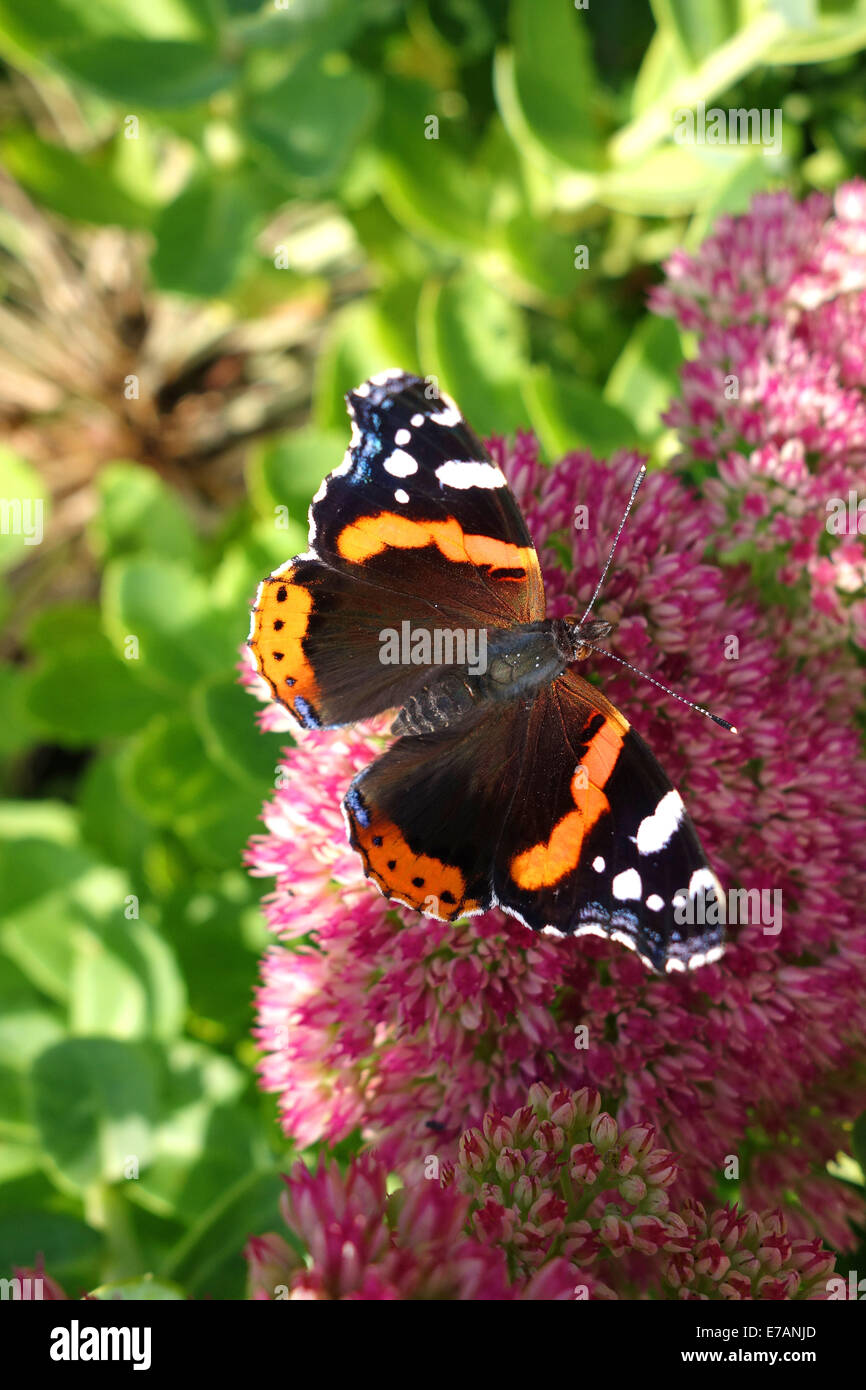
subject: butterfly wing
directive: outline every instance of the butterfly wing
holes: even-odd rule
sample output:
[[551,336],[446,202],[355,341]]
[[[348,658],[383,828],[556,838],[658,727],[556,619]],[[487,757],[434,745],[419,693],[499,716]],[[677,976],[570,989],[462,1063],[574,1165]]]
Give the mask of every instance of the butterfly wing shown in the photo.
[[675,900],[722,895],[680,799],[644,742],[615,707],[580,677],[568,671],[531,700],[491,706],[468,727],[401,739],[355,779],[343,803],[352,844],[362,857],[366,871],[384,894],[428,915],[448,920],[497,905],[531,928],[563,936],[593,934],[610,937],[635,950],[649,967],[661,972],[693,968],[721,954],[721,927],[678,923]]
[[364,383],[347,396],[353,438],[342,464],[324,480],[310,508],[310,550],[262,581],[254,608],[249,642],[258,668],[277,698],[308,728],[351,722],[401,704],[423,674],[424,663],[387,665],[382,662],[382,631],[402,631],[406,622],[411,633],[507,626],[544,617],[544,595],[538,560],[519,508],[502,475],[448,397],[427,398],[424,381],[404,373],[388,373]]
[[514,793],[527,721],[527,705],[516,701],[496,705],[470,725],[453,730],[401,738],[353,780],[343,804],[352,845],[361,855],[366,872],[382,893],[428,915],[448,921],[492,906],[492,858],[498,824]]
[[709,904],[723,895],[679,796],[643,740],[632,730],[624,716],[591,685],[570,670],[539,693],[533,705],[510,811],[502,823],[493,872],[494,900],[533,928],[567,936],[593,934],[610,937],[636,951],[656,971],[691,969],[722,954],[722,925],[700,919],[714,917]]

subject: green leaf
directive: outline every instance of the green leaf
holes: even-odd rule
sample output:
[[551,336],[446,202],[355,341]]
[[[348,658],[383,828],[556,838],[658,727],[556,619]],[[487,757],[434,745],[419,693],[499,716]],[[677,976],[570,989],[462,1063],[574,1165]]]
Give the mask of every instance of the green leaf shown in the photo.
[[161,41],[115,37],[59,46],[55,49],[55,61],[72,77],[128,107],[175,108],[202,102],[231,83],[238,75],[235,66],[219,57],[210,46],[193,42]]
[[34,1063],[32,1078],[35,1118],[47,1155],[60,1174],[74,1186],[83,1189],[96,1183],[122,1180],[126,1163],[134,1157],[143,1168],[149,1160],[157,1111],[156,1071],[152,1059],[142,1048],[126,1042],[96,1038],[73,1038],[45,1050]]
[[211,605],[208,586],[183,564],[149,557],[113,560],[106,569],[103,587],[103,610],[105,627],[117,651],[134,650],[126,639],[137,638],[141,675],[160,684],[186,687],[199,676],[233,668],[238,646],[246,635],[243,614],[237,614],[237,628]]
[[191,710],[209,758],[229,776],[245,787],[260,790],[273,787],[275,772],[281,750],[287,741],[284,735],[264,734],[258,730],[254,717],[256,704],[235,678],[216,678],[196,689]]
[[132,462],[120,461],[109,465],[100,472],[98,480],[100,508],[90,527],[90,537],[103,560],[145,551],[172,559],[193,560],[197,556],[198,542],[189,515],[177,496],[153,470]]
[[211,864],[238,863],[247,837],[254,831],[261,801],[260,787],[246,791],[211,761],[196,727],[190,718],[156,719],[124,752],[121,766],[127,792],[134,804],[155,824],[168,827],[188,843],[195,853]]
[[167,1070],[160,1121],[155,1134],[153,1162],[129,1191],[131,1200],[161,1216],[176,1216],[187,1224],[203,1215],[238,1180],[255,1168],[272,1168],[272,1159],[255,1122],[255,1111],[238,1103],[249,1082],[243,1070],[227,1058],[202,1045],[179,1040],[166,1055]]
[[279,1225],[279,1197],[283,1187],[282,1180],[274,1173],[255,1172],[241,1177],[233,1187],[225,1191],[200,1219],[175,1250],[166,1273],[180,1281],[193,1297],[241,1297],[246,1274],[239,1254],[249,1236]]
[[72,660],[81,648],[93,645],[103,635],[99,610],[94,604],[72,600],[63,602],[37,610],[26,630],[27,647],[35,654],[47,653]]
[[824,13],[807,20],[805,16],[791,18],[791,32],[769,51],[765,60],[771,65],[788,65],[804,63],[828,63],[866,48],[866,3],[862,0],[855,0],[843,14],[841,4],[821,6],[826,10],[836,9],[837,13]]
[[101,151],[84,156],[58,145],[51,144],[26,131],[18,131],[7,135],[0,145],[4,160],[10,171],[29,193],[47,208],[77,222],[116,225],[129,228],[148,227],[152,220],[152,210],[132,198],[117,185],[108,170],[102,166]]
[[656,30],[645,52],[636,76],[632,93],[631,108],[633,116],[638,117],[656,102],[664,99],[666,92],[678,82],[685,80],[688,74],[689,65],[684,51],[675,34],[668,27]]
[[230,288],[240,273],[245,259],[253,254],[253,234],[258,212],[242,180],[219,175],[214,172],[197,177],[162,212],[155,227],[156,249],[152,262],[153,275],[160,288],[203,298],[218,296]]
[[209,0],[150,0],[146,6],[134,0],[99,0],[82,7],[79,0],[54,0],[48,5],[32,5],[29,0],[0,0],[0,26],[22,42],[28,42],[36,48],[46,46],[50,49],[63,41],[79,39],[84,35],[91,37],[193,38],[205,36],[214,29],[214,7]]
[[72,899],[73,885],[78,886],[93,868],[93,861],[78,848],[26,837],[21,834],[0,841],[0,879],[5,885],[0,908],[0,946],[34,984],[51,997],[64,1002],[68,997],[72,955],[71,927],[80,920],[80,912]]
[[[762,7],[726,42],[713,50],[696,68],[684,67],[678,62],[676,52],[665,54],[667,83],[653,82],[654,98],[637,108],[634,119],[619,129],[609,143],[608,154],[615,164],[632,166],[636,177],[639,172],[641,159],[659,143],[671,138],[675,112],[683,108],[693,108],[700,100],[710,104],[713,98],[726,91],[759,64],[766,62],[787,31],[786,19],[776,11]],[[667,171],[676,178],[676,169],[671,165]],[[660,165],[656,170],[661,177]]]
[[214,1038],[247,1036],[250,1026],[250,982],[256,973],[257,959],[266,944],[266,935],[252,880],[238,872],[237,881],[201,883],[197,891],[185,884],[171,905],[171,911],[164,919],[164,928],[175,943],[189,988],[191,1010],[197,1017],[212,1021]]
[[672,321],[648,314],[638,323],[610,374],[604,390],[604,399],[631,418],[641,435],[652,440],[665,429],[661,414],[668,406],[679,385],[679,371],[683,358],[678,330]]
[[438,378],[438,387],[451,393],[476,434],[506,434],[528,424],[528,415],[521,398],[521,384],[527,367],[523,317],[512,301],[474,271],[464,271],[440,287],[429,285],[422,302],[419,324],[423,358]]
[[659,29],[667,28],[674,33],[684,55],[692,64],[697,64],[734,35],[739,25],[740,13],[740,0],[650,0]]
[[292,506],[291,514],[299,518],[284,525],[285,511],[274,514],[272,521],[260,520],[253,523],[242,543],[227,546],[211,576],[212,592],[215,606],[232,614],[232,621],[240,627],[240,637],[246,639],[249,626],[249,614],[260,580],[288,559],[306,550],[308,537],[305,506]]
[[308,504],[324,477],[336,468],[344,456],[348,442],[347,432],[317,430],[313,427],[306,427],[265,441],[252,455],[247,470],[248,488],[254,502],[263,514],[274,517],[276,507],[288,508],[289,519],[298,523],[306,534]]
[[[397,222],[424,237],[440,256],[444,248],[487,247],[490,241],[489,228],[492,180],[482,164],[470,160],[470,151],[461,151],[453,122],[439,115],[440,97],[429,85],[389,76],[383,88],[383,110],[375,140],[380,153],[382,199]],[[440,123],[433,127],[431,117]]]
[[533,369],[524,386],[524,395],[533,429],[538,436],[548,457],[554,460],[570,450],[584,448],[591,450],[598,457],[606,457],[619,448],[640,447],[640,436],[633,420],[620,409],[606,401],[596,387],[544,367]]
[[562,302],[574,297],[580,292],[581,273],[575,267],[575,247],[580,244],[582,232],[576,231],[572,236],[566,236],[524,210],[503,227],[504,244],[515,273],[554,302],[555,311],[561,310]]
[[96,1255],[101,1245],[101,1236],[83,1221],[67,1213],[22,1208],[0,1212],[0,1268],[5,1273],[13,1266],[32,1268],[38,1255],[43,1256],[46,1271],[51,1277]]
[[261,147],[275,173],[290,179],[323,181],[332,180],[343,166],[373,117],[376,90],[367,75],[349,68],[334,72],[324,66],[319,55],[301,61],[290,73],[272,87],[257,94],[250,103],[247,118],[247,131],[251,139]]
[[330,50],[345,49],[361,27],[387,17],[382,11],[393,7],[393,0],[367,0],[363,7],[354,0],[295,0],[286,8],[273,13],[273,5],[262,10],[260,0],[229,0],[230,10],[240,10],[242,17],[232,25],[232,32],[248,47],[269,49],[292,45],[302,46],[307,49],[320,45]]
[[[9,1136],[7,1132],[0,1147],[0,1200],[5,1185],[14,1183],[19,1179],[41,1175],[42,1165],[42,1155],[39,1148],[27,1142],[18,1142]],[[0,1134],[8,1128],[0,1124]]]
[[[24,1006],[9,1005],[4,999],[4,1012],[0,1020],[0,1064],[24,1073],[34,1058],[48,1046],[60,1040],[63,1034],[60,1011],[36,1005]],[[11,967],[4,961],[4,973]]]
[[530,162],[536,162],[539,148],[563,164],[578,170],[594,170],[601,166],[602,156],[596,118],[597,105],[590,39],[585,20],[571,5],[557,0],[511,0],[510,23],[513,51],[498,54],[495,71],[496,101],[509,133]]
[[38,731],[26,708],[26,692],[27,678],[21,668],[3,665],[0,669],[0,757],[19,753],[38,738]]
[[112,920],[76,931],[70,998],[70,1032],[77,1034],[116,1038],[121,1040],[152,1037],[169,1040],[180,1032],[186,1009],[185,990],[176,957],[161,935],[143,919],[126,919],[122,911],[123,899],[119,899],[117,912]]
[[714,199],[740,168],[752,162],[754,151],[747,146],[722,146],[716,147],[664,145],[647,154],[631,166],[611,170],[598,180],[597,199],[605,206],[627,213],[670,217],[682,213],[689,213]]
[[163,700],[137,677],[134,662],[127,662],[117,656],[106,638],[100,633],[95,639],[71,653],[49,649],[49,655],[27,681],[24,693],[25,709],[34,726],[44,735],[64,745],[77,746],[134,733],[154,714],[162,708]]
[[121,758],[121,775],[136,805],[154,824],[178,827],[183,818],[196,815],[201,807],[214,797],[224,798],[227,791],[225,776],[211,766],[201,739],[191,719],[187,716],[158,718],[128,746]]
[[117,753],[95,757],[88,763],[79,790],[79,806],[83,839],[105,860],[129,868],[131,873],[136,874],[146,847],[153,833],[146,821],[130,803],[120,774],[119,757]]
[[[31,802],[7,800],[0,802],[0,840],[34,839],[46,839],[57,845],[74,846],[79,843],[80,837],[77,818],[75,810],[64,802],[46,800]],[[0,916],[3,910],[3,904],[0,900]]]
[[89,1292],[88,1297],[100,1301],[171,1301],[186,1300],[186,1295],[179,1286],[157,1279],[148,1274],[136,1279],[101,1285]]
[[45,489],[36,471],[12,450],[0,445],[0,571],[19,564],[43,539],[48,510]]
[[414,343],[407,344],[403,326],[386,315],[375,301],[367,300],[349,306],[332,319],[324,351],[319,354],[314,389],[314,419],[319,430],[339,433],[343,442],[338,462],[349,443],[345,393],[378,371],[400,366],[410,371],[417,368],[417,349]]

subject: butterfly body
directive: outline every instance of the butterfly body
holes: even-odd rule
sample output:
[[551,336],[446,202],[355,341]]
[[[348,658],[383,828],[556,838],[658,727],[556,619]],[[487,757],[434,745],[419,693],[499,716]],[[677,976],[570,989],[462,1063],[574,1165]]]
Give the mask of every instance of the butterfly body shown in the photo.
[[[679,796],[625,716],[573,668],[611,628],[604,620],[548,619],[537,554],[506,480],[447,396],[429,399],[423,379],[392,371],[362,384],[347,397],[353,438],[343,462],[323,483],[310,508],[310,549],[262,581],[253,614],[249,646],[273,694],[304,728],[330,727],[396,709],[393,744],[354,779],[342,803],[350,841],[382,894],[447,922],[498,906],[535,929],[561,936],[595,934],[619,940],[657,971],[684,971],[721,953],[720,929],[677,919],[703,895],[721,893]],[[441,659],[461,634],[474,659]],[[411,636],[385,659],[385,634]]]
[[563,673],[574,653],[567,635],[567,625],[560,620],[545,620],[506,629],[482,630],[480,645],[484,652],[484,670],[472,670],[465,666],[437,668],[409,697],[392,725],[392,732],[401,734],[433,732],[438,729],[455,728],[483,715],[490,703],[533,697],[536,691]]

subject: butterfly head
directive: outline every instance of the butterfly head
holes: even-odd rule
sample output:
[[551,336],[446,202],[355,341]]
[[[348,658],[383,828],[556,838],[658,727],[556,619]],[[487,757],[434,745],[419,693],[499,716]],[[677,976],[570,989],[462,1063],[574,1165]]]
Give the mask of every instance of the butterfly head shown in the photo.
[[613,630],[614,625],[607,621],[595,618],[582,621],[571,613],[563,619],[564,634],[572,650],[572,660],[583,660],[591,653],[593,643],[608,637]]

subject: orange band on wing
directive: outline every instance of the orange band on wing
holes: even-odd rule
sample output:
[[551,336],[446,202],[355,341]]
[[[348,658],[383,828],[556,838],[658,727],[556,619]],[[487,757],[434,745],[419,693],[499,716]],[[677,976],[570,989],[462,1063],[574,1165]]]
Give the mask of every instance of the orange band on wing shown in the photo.
[[[258,670],[270,685],[275,697],[288,708],[303,725],[310,726],[310,715],[315,717],[320,693],[311,667],[304,653],[303,645],[313,604],[313,596],[307,587],[292,582],[294,570],[289,566],[263,581],[257,597],[249,645],[254,654]],[[303,702],[297,709],[294,704],[298,697]]]
[[362,826],[351,809],[347,808],[351,829],[351,842],[362,856],[366,873],[377,885],[386,897],[395,898],[416,910],[449,921],[463,914],[477,911],[481,904],[466,897],[466,882],[461,870],[434,857],[414,853],[395,824],[372,816],[368,826]]
[[534,550],[484,535],[466,534],[455,517],[444,521],[414,521],[402,514],[386,513],[377,516],[363,517],[344,528],[337,538],[337,548],[341,556],[348,561],[361,563],[389,548],[415,549],[434,544],[448,561],[470,563],[508,569],[522,568],[526,572],[538,563]]
[[624,740],[630,726],[623,716],[617,713],[621,723],[616,723],[612,718],[607,718],[589,743],[581,764],[586,770],[586,776],[589,782],[600,788],[605,785],[613,770],[621,751]]
[[576,868],[579,861],[584,839],[609,807],[608,800],[602,789],[614,768],[627,730],[607,719],[590,742],[583,760],[572,777],[571,792],[576,808],[562,816],[555,825],[548,840],[540,842],[514,857],[509,866],[510,876],[520,889],[532,891],[553,886]]

